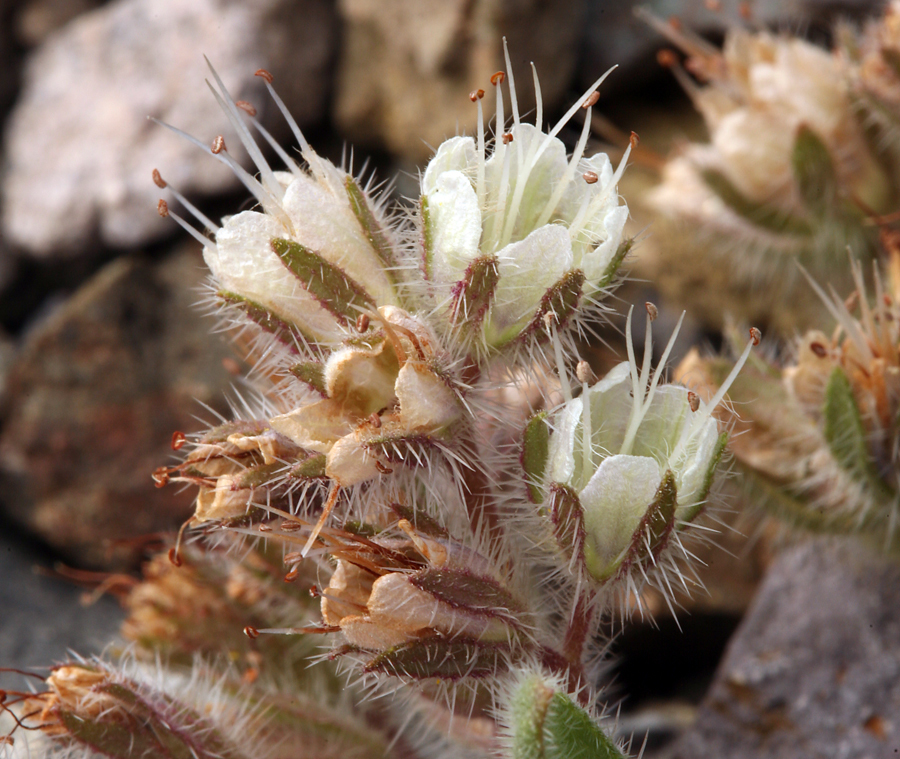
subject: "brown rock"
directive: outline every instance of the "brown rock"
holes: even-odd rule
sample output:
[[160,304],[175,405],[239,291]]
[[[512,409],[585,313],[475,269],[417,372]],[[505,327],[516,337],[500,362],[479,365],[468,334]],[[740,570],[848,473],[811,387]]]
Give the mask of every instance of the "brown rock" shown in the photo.
[[[501,37],[507,36],[515,71],[521,112],[526,113],[535,104],[528,61],[534,61],[540,76],[543,101],[548,111],[561,101],[575,66],[584,3],[580,0],[563,3],[546,3],[533,0],[340,0],[339,5],[345,24],[335,104],[336,121],[352,141],[387,147],[391,152],[416,160],[425,160],[439,143],[458,132],[474,133],[477,114],[467,95],[475,88],[490,90],[490,74],[504,68]],[[493,95],[489,92],[485,100],[486,115],[493,114]]]
[[301,125],[321,117],[329,83],[328,71],[335,33],[335,15],[330,0],[251,0],[239,3],[222,0],[119,0],[75,19],[35,50],[28,61],[20,101],[11,116],[6,137],[2,227],[9,241],[37,256],[82,252],[97,237],[112,246],[132,246],[170,233],[174,226],[160,224],[155,212],[159,191],[151,180],[152,168],[159,166],[167,180],[184,193],[218,193],[238,185],[230,170],[186,141],[147,121],[148,114],[174,125],[208,143],[221,132],[238,159],[242,154],[203,78],[210,76],[202,55],[206,52],[235,98],[253,101],[278,133],[285,133],[283,121],[264,93],[263,82],[252,74],[262,66],[278,77],[279,92]]
[[174,430],[191,431],[201,426],[195,417],[212,417],[199,403],[223,407],[223,392],[234,379],[222,366],[232,352],[220,337],[209,335],[210,320],[199,318],[192,306],[204,273],[198,252],[184,250],[155,265],[129,257],[110,263],[31,333],[8,377],[3,431],[0,437],[0,497],[8,514],[80,565],[111,566],[124,564],[134,558],[134,547],[106,544],[176,527],[191,511],[192,494],[171,489],[156,490],[150,476],[152,470],[173,460],[170,444]]

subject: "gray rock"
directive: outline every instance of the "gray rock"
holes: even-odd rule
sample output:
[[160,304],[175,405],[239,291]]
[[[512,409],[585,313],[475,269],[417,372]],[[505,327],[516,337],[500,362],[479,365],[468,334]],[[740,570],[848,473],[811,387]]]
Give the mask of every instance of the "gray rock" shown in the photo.
[[210,76],[201,55],[208,54],[235,98],[251,101],[283,133],[282,122],[253,72],[263,66],[276,76],[279,92],[302,125],[321,118],[330,80],[328,73],[335,35],[335,14],[330,0],[247,0],[120,0],[78,17],[36,49],[27,62],[21,97],[11,116],[5,140],[2,228],[10,242],[37,256],[83,252],[96,238],[111,246],[134,246],[170,233],[174,226],[160,223],[155,211],[159,192],[150,179],[153,167],[159,167],[165,178],[184,193],[220,193],[237,185],[231,171],[198,149],[147,120],[148,114],[179,127],[207,143],[220,133],[238,158],[241,152],[203,78]]
[[108,265],[31,331],[7,379],[4,425],[0,434],[0,502],[10,517],[32,531],[78,566],[114,567],[133,563],[140,550],[133,539],[160,530],[172,530],[191,513],[192,493],[174,488],[156,489],[150,477],[153,470],[174,460],[170,446],[174,430],[188,432],[201,428],[197,416],[215,421],[201,402],[225,411],[224,396],[234,379],[223,364],[234,364],[231,349],[219,335],[210,335],[211,320],[200,318],[193,307],[205,271],[194,245],[156,264],[123,257]]
[[775,562],[744,622],[732,642],[699,713],[697,723],[665,754],[668,759],[707,757],[722,759],[868,759],[895,757],[900,751],[900,567],[855,542],[817,540],[787,551]]
[[426,159],[441,141],[458,133],[476,131],[476,109],[467,94],[478,87],[489,91],[484,101],[486,117],[492,115],[495,104],[489,77],[504,68],[501,38],[507,35],[515,72],[521,112],[527,113],[534,103],[528,61],[534,61],[541,79],[543,99],[548,112],[558,105],[568,85],[576,63],[585,5],[584,0],[556,3],[519,0],[340,0],[339,5],[344,22],[335,106],[336,122],[352,141],[384,147],[401,156],[419,161]]

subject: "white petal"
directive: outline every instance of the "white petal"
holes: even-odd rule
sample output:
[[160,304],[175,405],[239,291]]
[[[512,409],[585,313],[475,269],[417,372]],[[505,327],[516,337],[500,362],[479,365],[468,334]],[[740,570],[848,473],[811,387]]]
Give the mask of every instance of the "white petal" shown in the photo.
[[443,381],[425,366],[409,361],[399,370],[395,387],[396,395],[400,403],[400,413],[401,423],[405,430],[433,433],[441,431],[459,419],[461,414],[461,408],[456,395]]
[[574,450],[576,429],[580,426],[583,407],[582,398],[576,398],[562,406],[552,417],[553,431],[550,439],[548,455],[547,474],[547,481],[571,485],[576,472]]
[[441,174],[448,171],[458,171],[467,173],[470,169],[474,171],[476,160],[475,144],[472,137],[458,136],[447,140],[440,145],[435,155],[430,161],[422,178],[422,193],[427,196],[438,189],[438,179]]
[[653,501],[661,480],[661,470],[654,459],[646,457],[618,455],[605,459],[579,496],[584,512],[585,536],[585,558],[590,572],[599,578],[605,578],[631,544],[632,537]]
[[684,510],[689,510],[699,502],[701,496],[705,496],[703,489],[709,474],[719,437],[718,423],[712,418],[707,418],[703,423],[702,429],[694,433],[691,443],[685,447],[683,455],[678,462],[672,462],[671,466],[675,474],[678,495],[676,517]]
[[475,191],[467,177],[459,171],[445,171],[437,177],[435,189],[426,196],[428,207],[428,236],[430,244],[426,266],[429,278],[435,283],[449,286],[462,279],[469,264],[478,256],[482,218]]

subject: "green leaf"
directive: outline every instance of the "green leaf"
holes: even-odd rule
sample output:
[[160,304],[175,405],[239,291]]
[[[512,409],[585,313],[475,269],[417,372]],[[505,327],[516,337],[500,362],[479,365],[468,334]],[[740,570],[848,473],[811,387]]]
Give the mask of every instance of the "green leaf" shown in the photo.
[[836,212],[838,203],[838,180],[832,158],[827,146],[812,129],[802,124],[797,131],[793,145],[791,159],[794,177],[805,206],[817,217],[822,218]]
[[543,480],[549,453],[549,437],[550,433],[547,421],[548,412],[542,411],[532,416],[525,427],[520,460],[528,485],[528,496],[532,503],[540,503],[543,499],[543,494],[540,484]]
[[596,285],[597,289],[604,288],[611,284],[625,258],[634,246],[634,237],[623,241],[619,246],[615,254],[607,267],[602,278]]
[[812,236],[812,229],[807,223],[786,213],[781,209],[775,206],[750,200],[739,191],[724,174],[714,169],[702,170],[701,175],[707,185],[730,209],[753,224],[773,232],[805,236]]
[[362,286],[356,282],[337,266],[327,261],[319,255],[296,242],[284,239],[276,238],[271,241],[272,248],[280,257],[287,268],[294,274],[309,293],[344,326],[355,324],[360,312],[374,309],[375,302]]
[[894,491],[880,478],[866,441],[867,434],[848,377],[840,367],[836,367],[829,378],[825,396],[825,405],[823,410],[824,424],[824,434],[835,460],[850,476],[877,497],[892,501],[895,497]]

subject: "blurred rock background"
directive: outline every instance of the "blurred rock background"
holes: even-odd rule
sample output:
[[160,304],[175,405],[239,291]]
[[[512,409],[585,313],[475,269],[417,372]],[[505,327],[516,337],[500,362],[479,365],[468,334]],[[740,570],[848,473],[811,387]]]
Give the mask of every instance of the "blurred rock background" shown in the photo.
[[[207,54],[234,96],[256,105],[265,126],[284,139],[286,128],[253,72],[271,70],[279,93],[316,148],[337,161],[345,144],[353,145],[356,165],[368,158],[378,177],[394,180],[398,196],[415,194],[417,172],[443,138],[473,129],[475,114],[467,95],[502,67],[501,36],[507,35],[525,109],[532,107],[527,62],[537,65],[548,119],[610,65],[621,65],[601,91],[601,109],[608,120],[595,132],[613,153],[622,151],[621,135],[638,132],[646,160],[637,162],[620,189],[633,209],[633,235],[653,221],[635,197],[654,180],[652,155],[665,155],[677,140],[703,133],[699,118],[654,59],[662,40],[633,17],[633,2],[622,0],[50,0],[0,1],[0,542],[0,664],[31,666],[62,658],[68,646],[89,654],[114,635],[119,615],[108,598],[100,609],[80,609],[77,583],[33,575],[32,564],[133,573],[148,546],[174,530],[191,512],[191,494],[155,489],[149,473],[169,461],[172,432],[195,430],[239,393],[242,367],[225,341],[193,307],[205,277],[198,245],[155,212],[159,191],[150,178],[154,168],[214,218],[248,203],[236,179],[211,157],[148,120],[150,116],[177,126],[209,143],[226,123],[205,85]],[[687,603],[693,613],[680,633],[659,605],[660,631],[637,623],[621,638],[620,695],[631,693],[621,727],[662,738],[691,724],[724,645],[749,605],[772,552],[763,527],[740,525],[755,541],[725,530],[725,550],[703,550],[709,594]],[[631,265],[636,280],[619,292],[625,303],[655,300],[660,306],[662,331],[686,305],[690,316],[681,344],[719,343],[723,290],[656,256],[650,228]],[[643,5],[715,37],[742,16],[825,40],[836,16],[872,11],[870,0],[721,1],[649,0]],[[665,666],[671,668],[670,690],[649,688]],[[803,614],[774,602],[751,614]],[[713,698],[743,698],[718,682]],[[876,624],[887,624],[875,602],[867,607]],[[880,731],[896,744],[899,724]]]

